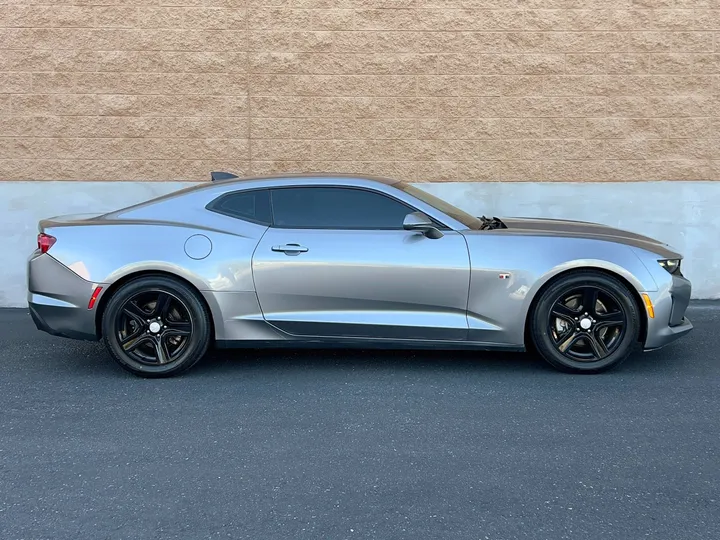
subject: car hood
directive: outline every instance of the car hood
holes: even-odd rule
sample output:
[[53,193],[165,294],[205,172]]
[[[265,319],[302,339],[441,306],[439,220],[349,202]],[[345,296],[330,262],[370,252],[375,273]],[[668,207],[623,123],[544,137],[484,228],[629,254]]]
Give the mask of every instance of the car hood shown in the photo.
[[668,258],[675,258],[680,257],[679,253],[669,245],[649,237],[619,229],[595,223],[566,220],[535,218],[511,217],[509,218],[502,218],[502,222],[506,225],[508,229],[500,229],[499,232],[505,231],[522,234],[565,237],[577,237],[611,241],[650,251]]

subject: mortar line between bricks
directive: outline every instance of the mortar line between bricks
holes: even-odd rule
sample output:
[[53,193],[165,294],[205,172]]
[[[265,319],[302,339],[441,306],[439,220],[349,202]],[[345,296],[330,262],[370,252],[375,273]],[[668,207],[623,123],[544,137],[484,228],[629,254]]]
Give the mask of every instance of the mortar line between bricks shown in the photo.
[[247,170],[244,175],[251,176],[253,171],[252,156],[252,137],[251,133],[252,125],[252,104],[251,93],[252,65],[250,59],[250,17],[248,8],[245,18],[245,48],[246,62],[246,89],[247,111],[246,125],[247,129],[246,133],[247,139]]

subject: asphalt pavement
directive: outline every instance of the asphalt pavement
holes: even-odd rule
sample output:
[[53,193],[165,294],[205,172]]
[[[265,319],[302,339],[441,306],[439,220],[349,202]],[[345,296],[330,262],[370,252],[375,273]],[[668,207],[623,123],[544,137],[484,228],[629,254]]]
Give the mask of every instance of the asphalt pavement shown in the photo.
[[615,372],[591,377],[559,374],[531,355],[435,351],[230,351],[216,352],[184,377],[164,380],[141,380],[117,368],[100,344],[57,339],[36,331],[25,310],[0,310],[0,539],[19,539],[324,539],[720,539],[720,305],[695,303],[688,312],[696,327],[694,333],[660,351],[635,355]]

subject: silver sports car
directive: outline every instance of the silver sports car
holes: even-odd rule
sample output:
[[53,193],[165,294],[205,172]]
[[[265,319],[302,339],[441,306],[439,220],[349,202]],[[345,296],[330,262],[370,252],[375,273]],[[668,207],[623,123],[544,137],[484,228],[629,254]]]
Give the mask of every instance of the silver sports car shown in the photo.
[[407,183],[377,178],[308,175],[240,179],[228,173],[213,173],[213,181],[104,215],[56,217],[39,222],[38,246],[28,261],[29,310],[38,328],[63,337],[104,341],[114,360],[132,373],[150,378],[181,373],[199,361],[210,347],[350,346],[535,351],[556,368],[573,372],[599,372],[617,365],[638,347],[654,350],[689,332],[693,326],[685,317],[692,285],[681,273],[681,256],[666,245],[646,237],[590,223],[559,220],[475,217]]

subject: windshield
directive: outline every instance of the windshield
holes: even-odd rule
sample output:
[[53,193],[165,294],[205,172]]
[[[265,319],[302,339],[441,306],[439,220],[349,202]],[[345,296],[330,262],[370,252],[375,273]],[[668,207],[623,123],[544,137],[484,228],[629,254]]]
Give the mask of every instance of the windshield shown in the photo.
[[480,219],[469,214],[447,202],[421,189],[407,183],[402,182],[392,185],[395,187],[433,207],[443,213],[458,221],[470,229],[477,230],[481,228],[482,222]]

